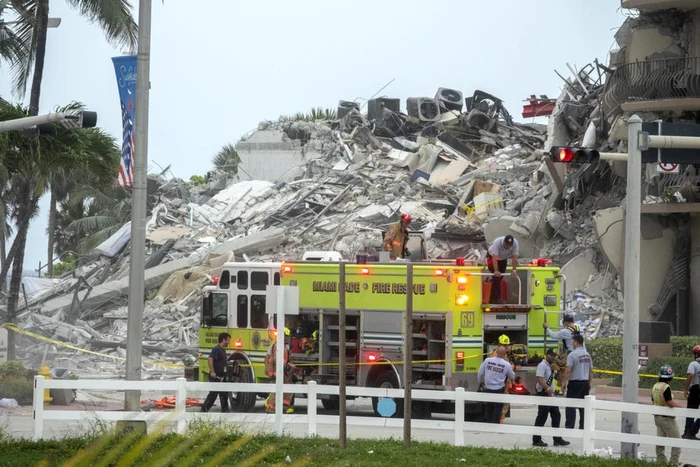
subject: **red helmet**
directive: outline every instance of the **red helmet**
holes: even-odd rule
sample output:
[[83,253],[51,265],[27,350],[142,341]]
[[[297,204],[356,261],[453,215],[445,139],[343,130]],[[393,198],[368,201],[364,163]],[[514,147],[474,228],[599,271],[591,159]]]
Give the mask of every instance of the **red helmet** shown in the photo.
[[410,214],[402,213],[400,217],[402,222],[407,223],[405,224],[410,224],[412,220]]
[[696,354],[700,354],[700,344],[693,347],[693,353]]

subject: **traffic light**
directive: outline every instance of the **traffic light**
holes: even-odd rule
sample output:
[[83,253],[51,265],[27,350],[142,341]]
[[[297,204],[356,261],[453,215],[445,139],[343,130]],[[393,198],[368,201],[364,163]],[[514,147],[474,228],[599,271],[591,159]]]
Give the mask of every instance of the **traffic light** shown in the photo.
[[38,134],[43,135],[53,134],[56,125],[67,129],[86,128],[94,128],[97,124],[97,113],[93,111],[80,110],[71,112],[65,115],[62,120],[54,123],[46,123],[35,126]]
[[600,157],[598,150],[569,147],[552,147],[550,150],[550,154],[554,162],[563,163],[591,163],[599,161]]

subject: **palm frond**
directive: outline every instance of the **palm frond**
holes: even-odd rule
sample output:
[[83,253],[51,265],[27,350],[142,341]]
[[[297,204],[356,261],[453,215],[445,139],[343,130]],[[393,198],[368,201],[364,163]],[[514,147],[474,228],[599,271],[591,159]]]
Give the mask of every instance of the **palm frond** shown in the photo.
[[97,215],[74,220],[66,228],[66,230],[81,235],[88,233],[102,230],[114,226],[120,222],[119,218],[103,215]]
[[80,13],[90,21],[98,24],[105,34],[107,39],[112,45],[128,47],[132,49],[136,48],[138,36],[138,28],[133,15],[133,9],[130,1],[126,0],[68,0],[69,4],[78,9]]

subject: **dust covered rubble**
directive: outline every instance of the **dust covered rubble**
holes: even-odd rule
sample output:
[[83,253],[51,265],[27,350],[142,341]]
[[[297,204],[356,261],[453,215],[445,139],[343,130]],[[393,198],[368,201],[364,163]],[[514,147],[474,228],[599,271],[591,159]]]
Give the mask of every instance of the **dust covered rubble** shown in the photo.
[[[180,376],[183,368],[161,364],[178,364],[186,353],[196,352],[202,288],[226,261],[278,261],[299,259],[306,250],[335,250],[351,261],[358,253],[375,254],[381,247],[383,231],[405,211],[413,216],[412,230],[424,232],[426,257],[433,259],[462,257],[483,261],[487,244],[498,236],[514,232],[522,246],[521,257],[548,257],[559,265],[596,246],[597,240],[589,213],[603,204],[619,204],[620,197],[605,198],[618,182],[606,167],[583,167],[575,174],[577,189],[589,189],[589,195],[576,197],[576,203],[554,205],[562,199],[541,159],[547,135],[543,126],[518,124],[502,114],[477,120],[473,111],[461,113],[452,110],[444,122],[421,123],[395,111],[391,130],[354,109],[336,121],[299,122],[281,121],[261,123],[258,130],[282,133],[282,140],[303,146],[304,150],[315,155],[277,181],[237,180],[217,171],[209,173],[205,184],[196,186],[175,178],[149,176],[149,210],[146,253],[146,300],[143,330],[145,378]],[[45,360],[80,375],[120,376],[124,374],[130,230],[127,225],[80,262],[82,266],[27,298],[19,318],[19,326],[31,332],[101,354],[96,356],[25,336],[19,337],[18,356],[33,366]],[[618,323],[619,297],[614,293],[590,298],[584,308],[603,311],[587,315],[576,307],[589,334],[603,335]],[[567,302],[579,304],[573,294],[587,289],[584,284],[569,290]],[[420,259],[420,249],[412,249],[412,258]],[[600,328],[602,319],[614,325]]]

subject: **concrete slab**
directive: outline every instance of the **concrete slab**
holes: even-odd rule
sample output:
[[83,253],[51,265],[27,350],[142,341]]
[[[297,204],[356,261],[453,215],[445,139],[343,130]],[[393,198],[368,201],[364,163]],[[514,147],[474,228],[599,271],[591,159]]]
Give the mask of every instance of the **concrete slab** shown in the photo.
[[[284,230],[275,228],[263,231],[250,235],[229,240],[212,251],[219,255],[232,251],[240,255],[261,249],[270,248],[280,244],[284,239]],[[149,290],[161,286],[167,278],[177,271],[201,264],[204,260],[204,254],[195,253],[188,257],[185,257],[145,270],[145,289]],[[129,281],[128,276],[121,279],[109,282],[93,288],[87,299],[83,303],[83,309],[94,309],[117,298],[124,298],[128,295]],[[49,315],[69,310],[73,299],[73,294],[68,294],[45,302],[41,307],[41,313]],[[87,291],[83,290],[79,294],[81,301],[85,296]]]
[[622,269],[624,252],[623,248],[624,236],[624,207],[609,208],[611,209],[597,210],[594,216],[595,230],[598,239],[598,243],[601,251],[616,273],[620,273]]
[[593,250],[586,250],[585,252],[575,257],[562,267],[561,271],[567,278],[567,291],[583,290],[586,283],[592,275],[597,275],[598,271],[593,261],[595,256]]

